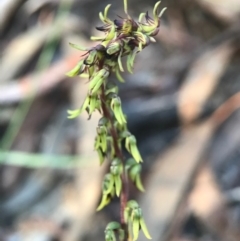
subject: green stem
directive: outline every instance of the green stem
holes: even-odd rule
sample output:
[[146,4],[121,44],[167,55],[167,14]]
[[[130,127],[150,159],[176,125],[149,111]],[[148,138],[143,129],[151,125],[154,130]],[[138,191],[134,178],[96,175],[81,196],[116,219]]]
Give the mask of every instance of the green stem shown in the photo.
[[[110,111],[106,104],[105,88],[102,84],[101,93],[101,105],[104,117],[108,119],[109,120],[111,125],[110,132],[111,135],[113,139],[113,143],[115,151],[116,156],[121,160],[123,166],[123,170],[125,169],[124,166],[125,163],[124,158],[122,151],[119,147],[118,142],[119,137],[116,129],[114,125],[114,121]],[[127,240],[127,224],[125,223],[124,216],[124,211],[127,204],[128,198],[128,178],[125,171],[124,171],[121,177],[122,181],[122,190],[120,196],[120,216],[122,228],[125,230],[125,236]]]

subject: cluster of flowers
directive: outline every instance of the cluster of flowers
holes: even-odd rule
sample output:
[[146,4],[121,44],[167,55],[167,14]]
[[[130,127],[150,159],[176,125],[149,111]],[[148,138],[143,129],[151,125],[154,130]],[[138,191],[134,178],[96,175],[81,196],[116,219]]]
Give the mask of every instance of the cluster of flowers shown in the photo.
[[[105,8],[104,13],[100,12],[99,16],[104,25],[95,29],[104,32],[104,36],[100,37],[93,37],[90,39],[101,42],[92,48],[83,48],[74,44],[69,44],[74,48],[87,52],[82,56],[84,57],[67,75],[71,77],[76,76],[85,77],[89,79],[89,88],[87,96],[81,108],[76,110],[68,110],[69,118],[74,118],[86,110],[90,117],[95,110],[99,111],[103,116],[99,121],[97,128],[97,134],[94,147],[98,153],[101,165],[107,157],[111,160],[110,173],[105,175],[102,186],[102,199],[97,209],[100,210],[108,204],[115,195],[119,197],[122,190],[122,174],[126,172],[132,181],[140,191],[144,191],[140,176],[142,158],[138,150],[136,139],[127,129],[127,121],[125,116],[122,111],[121,101],[118,95],[118,87],[109,82],[108,78],[111,73],[115,73],[117,78],[121,82],[125,82],[120,73],[124,71],[122,63],[122,57],[126,56],[126,66],[128,71],[132,73],[134,61],[137,53],[141,51],[152,42],[155,42],[154,36],[158,33],[160,25],[160,18],[165,9],[158,13],[160,1],[155,4],[153,11],[153,17],[149,16],[148,12],[140,14],[138,21],[133,20],[127,13],[127,0],[124,0],[124,7],[127,17],[118,19],[113,21],[108,18],[109,5]],[[143,219],[141,210],[135,200],[128,202],[124,218],[129,227],[129,233],[133,233],[133,240],[137,239],[139,230],[142,229],[146,237],[150,237]],[[131,154],[132,158],[129,158],[124,166],[120,157],[116,152],[116,142],[114,143],[114,136],[110,134],[113,127],[117,134],[117,148],[121,151],[121,144],[124,140],[126,150]],[[113,222],[106,230],[106,241],[116,240],[114,234],[118,231],[120,240],[123,240],[123,231],[120,224]],[[106,107],[112,118],[106,115]]]
[[[136,147],[136,138],[126,131],[126,118],[122,111],[120,98],[118,96],[118,87],[113,85],[107,81],[110,73],[115,73],[117,78],[120,82],[125,82],[120,73],[124,71],[122,63],[122,57],[126,55],[126,65],[129,72],[132,73],[133,64],[137,53],[141,51],[151,42],[155,42],[154,36],[158,33],[160,25],[160,18],[163,13],[165,8],[158,15],[158,10],[160,3],[160,1],[155,4],[153,11],[153,19],[149,16],[148,12],[140,14],[138,21],[133,20],[127,13],[126,0],[125,1],[125,12],[128,18],[121,18],[113,21],[108,18],[108,11],[111,5],[107,5],[104,11],[104,13],[100,12],[99,16],[104,25],[96,28],[96,29],[105,33],[103,37],[93,37],[90,39],[101,42],[97,45],[89,49],[73,44],[69,44],[78,50],[85,51],[84,57],[67,75],[71,77],[75,76],[86,77],[90,80],[88,94],[81,108],[76,110],[68,110],[69,118],[75,118],[82,112],[86,110],[90,116],[96,110],[102,113],[101,98],[103,91],[108,100],[106,101],[113,113],[117,122],[117,129],[122,132],[125,131],[121,136],[126,139],[126,148],[137,162],[143,161]],[[95,148],[98,152],[101,164],[103,162],[106,155],[106,150],[108,138],[107,139],[109,121],[102,117],[97,128],[98,137],[96,139]]]
[[90,39],[97,41],[101,41],[101,43],[90,49],[81,47],[74,44],[69,44],[73,47],[82,51],[88,51],[82,56],[87,56],[82,60],[80,61],[74,69],[66,74],[71,77],[78,75],[82,77],[86,77],[90,79],[89,94],[94,95],[98,92],[101,86],[107,79],[111,72],[115,72],[117,77],[120,82],[125,82],[119,73],[124,71],[121,58],[126,55],[127,57],[126,65],[129,72],[132,73],[132,70],[136,54],[146,47],[151,42],[155,42],[154,36],[159,32],[160,22],[160,18],[163,13],[165,8],[158,15],[158,10],[160,3],[160,1],[155,4],[153,11],[153,19],[149,16],[148,12],[140,14],[138,21],[133,20],[127,13],[126,9],[127,18],[117,19],[113,21],[108,18],[108,11],[111,5],[109,4],[105,9],[104,13],[100,12],[99,16],[104,25],[100,27],[96,27],[96,29],[105,33],[104,37],[93,37]]
[[[80,114],[81,112],[86,110],[90,116],[96,110],[102,113],[101,98],[103,92],[107,99],[107,103],[111,109],[117,122],[116,126],[119,131],[121,136],[125,138],[126,148],[137,162],[143,161],[137,149],[135,137],[128,132],[126,132],[126,119],[122,111],[120,98],[118,96],[118,90],[117,86],[112,86],[108,81],[108,76],[114,72],[119,81],[124,82],[124,81],[120,73],[124,71],[122,63],[122,57],[126,55],[126,64],[128,71],[132,73],[132,70],[136,54],[141,51],[151,42],[155,42],[154,36],[158,33],[160,25],[160,18],[163,13],[165,8],[158,15],[158,10],[160,3],[160,1],[155,4],[153,11],[153,19],[149,16],[148,12],[140,14],[138,21],[133,20],[127,13],[127,5],[126,0],[124,2],[124,8],[127,18],[121,18],[113,21],[107,17],[108,11],[111,5],[107,5],[103,13],[99,12],[99,16],[104,25],[100,27],[97,27],[97,30],[102,31],[106,34],[101,37],[93,37],[90,39],[101,42],[93,48],[83,48],[74,44],[69,44],[73,47],[82,51],[87,51],[83,56],[85,57],[70,71],[66,74],[72,77],[77,75],[88,78],[90,82],[88,94],[81,108],[77,110],[68,110],[69,118],[74,118]],[[101,163],[105,160],[108,139],[108,121],[103,117],[99,122],[97,130],[98,135],[96,139],[95,148],[98,152]]]

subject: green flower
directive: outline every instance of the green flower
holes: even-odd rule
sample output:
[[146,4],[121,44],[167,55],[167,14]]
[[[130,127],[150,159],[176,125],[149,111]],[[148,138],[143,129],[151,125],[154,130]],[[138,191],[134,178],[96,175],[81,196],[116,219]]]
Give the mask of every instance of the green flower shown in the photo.
[[122,229],[120,224],[117,222],[110,222],[107,226],[105,230],[105,241],[115,241],[117,240],[116,235],[118,232],[118,237],[120,241],[123,241],[125,236],[124,230]]
[[133,157],[137,163],[138,163],[143,161],[141,156],[138,150],[137,146],[137,142],[135,136],[130,134],[131,133],[128,133],[125,139],[125,146],[128,151]]
[[[160,22],[160,18],[166,9],[167,8],[162,9],[162,10],[159,15],[158,13],[158,9],[160,5],[161,1],[160,1],[156,3],[153,10],[153,18],[152,18],[148,15],[148,11],[146,14],[142,13],[140,14],[139,19],[139,27],[138,31],[140,31],[145,34],[149,36],[155,36],[159,32]],[[147,20],[143,23],[141,22],[143,16],[145,16],[145,20]]]
[[107,148],[107,134],[108,134],[106,126],[98,126],[97,129],[97,134],[95,147],[96,149],[101,148],[104,154],[106,152]]
[[128,35],[130,36],[132,32],[132,31],[136,31],[138,27],[138,24],[132,19],[116,19],[118,20],[114,20],[114,23],[116,27],[117,32],[118,30],[118,35],[122,35],[126,36]]
[[101,210],[103,208],[110,203],[111,200],[114,196],[115,192],[114,183],[114,179],[112,174],[106,174],[103,181],[102,186],[102,198],[100,203],[98,207],[97,206],[97,211]]
[[144,188],[141,179],[141,175],[142,167],[141,165],[136,163],[136,162],[133,158],[129,158],[127,162],[125,168],[128,173],[130,178],[135,185],[140,191],[144,192]]
[[129,202],[128,200],[127,206],[125,209],[124,216],[125,222],[127,222],[128,223],[129,235],[133,235],[133,241],[135,241],[137,240],[139,235],[139,231],[142,230],[147,239],[151,239],[151,237],[147,228],[145,222],[143,218],[142,211],[138,204],[135,200],[130,200]]
[[92,36],[91,39],[92,40],[100,41],[104,41],[106,42],[102,45],[105,46],[111,41],[115,36],[116,38],[116,34],[115,27],[113,21],[110,20],[107,16],[109,9],[111,5],[109,5],[111,4],[107,5],[104,11],[104,13],[100,12],[99,15],[100,20],[104,23],[104,25],[96,28],[97,30],[105,32],[105,36],[101,37],[96,37]]
[[124,125],[126,122],[126,120],[124,115],[122,111],[121,102],[120,98],[117,95],[113,95],[112,97],[111,104],[111,108],[113,112],[116,119],[120,125]]
[[84,64],[84,60],[79,61],[78,63],[73,69],[66,73],[67,76],[69,77],[73,77],[81,74],[82,73],[83,73],[85,67]]
[[108,130],[109,125],[108,120],[104,117],[102,117],[99,121],[97,129],[97,135],[95,139],[94,149],[97,150],[99,157],[100,161],[100,165],[103,163],[107,153],[107,146],[109,141]]
[[121,176],[123,171],[123,167],[120,159],[119,158],[115,158],[112,162],[110,168],[110,173],[113,175],[115,188],[116,194],[119,198],[120,194],[120,193],[122,189],[122,183]]
[[90,93],[93,94],[97,92],[100,88],[101,86],[106,80],[109,75],[109,71],[107,69],[103,68],[104,69],[99,70],[92,78],[90,81],[89,88]]

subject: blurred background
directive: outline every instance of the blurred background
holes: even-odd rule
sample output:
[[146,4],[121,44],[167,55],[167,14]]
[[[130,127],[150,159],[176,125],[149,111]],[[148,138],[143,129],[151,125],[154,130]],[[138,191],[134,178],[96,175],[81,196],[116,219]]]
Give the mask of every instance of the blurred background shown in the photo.
[[[240,0],[163,0],[161,7],[169,7],[162,18],[160,32],[156,38],[157,42],[151,45],[138,55],[135,63],[134,74],[124,73],[126,84],[119,84],[124,111],[128,117],[128,128],[137,138],[139,147],[144,158],[143,171],[143,180],[146,192],[140,193],[130,186],[130,197],[138,200],[142,208],[146,223],[154,240],[165,241],[240,241],[240,55]],[[97,15],[107,4],[111,2],[110,17],[124,16],[122,1],[104,0],[0,0],[0,7],[0,240],[13,241],[82,241],[104,240],[104,230],[107,223],[113,220],[119,220],[119,204],[117,198],[101,212],[95,212],[101,196],[101,183],[103,175],[108,171],[106,166],[99,167],[98,159],[93,149],[96,126],[99,117],[96,113],[89,121],[84,114],[73,120],[67,119],[67,110],[80,107],[87,93],[87,80],[76,78],[69,79],[65,75],[80,59],[81,53],[70,48],[69,42],[85,46],[93,46],[94,42],[89,41],[89,36],[98,34],[94,27],[101,25]],[[151,15],[155,0],[129,0],[129,14],[137,18],[140,12],[148,11]],[[139,241],[146,240],[141,235]]]

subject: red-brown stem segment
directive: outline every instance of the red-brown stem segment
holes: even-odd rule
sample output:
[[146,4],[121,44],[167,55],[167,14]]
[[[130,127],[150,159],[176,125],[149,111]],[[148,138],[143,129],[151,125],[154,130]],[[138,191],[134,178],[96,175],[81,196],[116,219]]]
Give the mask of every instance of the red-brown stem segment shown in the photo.
[[127,225],[124,220],[124,211],[127,204],[128,198],[128,179],[124,166],[125,162],[124,161],[124,157],[122,151],[119,147],[118,142],[119,137],[116,129],[114,125],[114,121],[110,111],[106,103],[105,89],[103,85],[102,84],[101,91],[101,105],[103,113],[103,116],[109,120],[110,122],[111,127],[110,129],[110,133],[113,139],[113,143],[116,156],[121,160],[123,167],[123,173],[121,177],[122,181],[122,190],[120,196],[120,216],[122,228],[125,230],[125,240],[127,240]]

